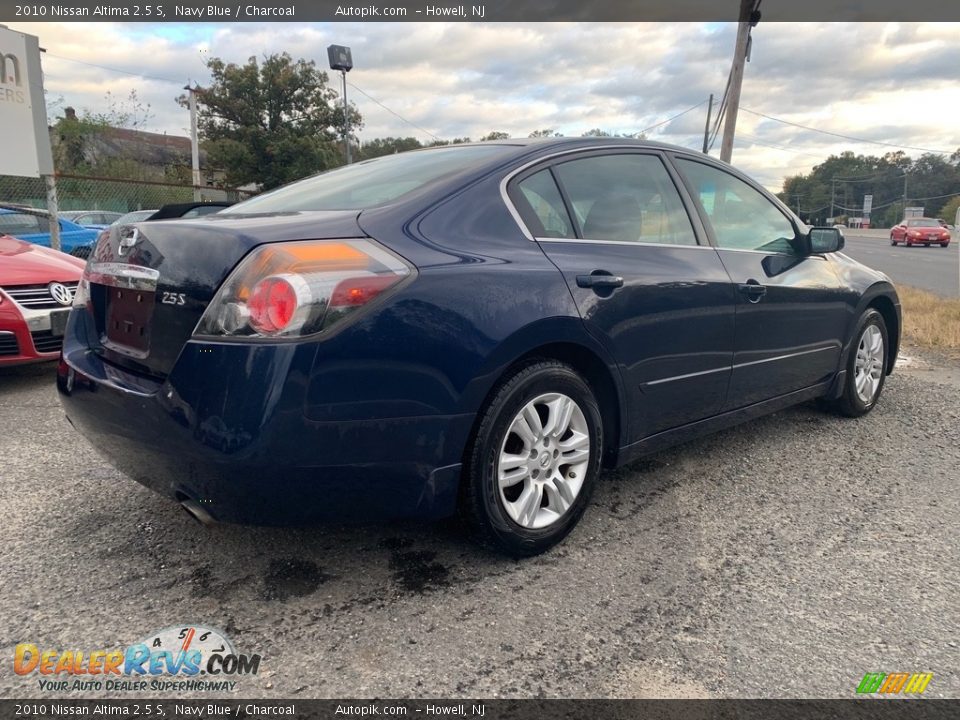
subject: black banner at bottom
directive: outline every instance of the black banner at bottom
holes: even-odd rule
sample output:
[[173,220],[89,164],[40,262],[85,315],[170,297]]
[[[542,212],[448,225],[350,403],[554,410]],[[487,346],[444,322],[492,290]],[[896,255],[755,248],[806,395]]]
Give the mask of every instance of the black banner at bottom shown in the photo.
[[249,720],[274,720],[278,718],[293,718],[299,720],[330,720],[386,718],[416,718],[426,720],[441,718],[471,718],[478,720],[765,720],[849,719],[880,720],[957,718],[960,713],[960,700],[916,699],[782,700],[382,700],[169,700],[165,699],[125,700],[0,700],[0,719],[11,720],[22,718],[57,718],[61,720],[123,718],[241,718]]

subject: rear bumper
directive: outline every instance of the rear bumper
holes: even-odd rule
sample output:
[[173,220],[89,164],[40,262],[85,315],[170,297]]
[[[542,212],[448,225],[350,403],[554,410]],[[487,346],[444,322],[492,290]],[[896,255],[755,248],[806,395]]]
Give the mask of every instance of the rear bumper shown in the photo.
[[[104,363],[97,355],[71,340],[67,341],[56,384],[69,421],[118,469],[141,484],[173,500],[193,499],[217,521],[272,525],[308,524],[319,521],[359,521],[409,517],[438,518],[452,514],[455,509],[462,451],[473,422],[473,415],[405,417],[373,420],[317,421],[308,419],[303,412],[302,352],[311,348],[228,345],[215,364],[206,366],[197,358],[201,348],[188,344],[173,373],[159,384]],[[237,384],[236,368],[257,368],[256,382]],[[272,362],[264,362],[263,353],[276,352]]]
[[904,238],[900,241],[904,242],[908,245],[915,245],[919,244],[923,245],[936,244],[950,244],[950,238],[943,239],[939,238],[930,239],[926,238]]

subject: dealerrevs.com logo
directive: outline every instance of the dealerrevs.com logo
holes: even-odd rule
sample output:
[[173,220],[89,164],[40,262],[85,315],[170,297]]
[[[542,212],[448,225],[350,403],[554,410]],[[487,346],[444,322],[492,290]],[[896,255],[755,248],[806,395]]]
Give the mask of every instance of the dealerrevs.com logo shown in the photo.
[[38,675],[39,690],[54,692],[92,691],[161,691],[176,692],[199,691],[233,691],[237,684],[235,677],[258,674],[262,655],[238,653],[228,638],[220,631],[200,625],[185,625],[166,628],[124,648],[87,651],[78,649],[41,649],[34,643],[19,643],[14,651],[14,672],[21,676]]

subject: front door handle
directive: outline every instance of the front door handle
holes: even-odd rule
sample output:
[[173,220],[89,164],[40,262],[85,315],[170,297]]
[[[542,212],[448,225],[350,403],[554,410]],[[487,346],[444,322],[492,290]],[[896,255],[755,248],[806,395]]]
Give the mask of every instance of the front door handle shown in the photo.
[[623,286],[624,282],[623,277],[600,273],[587,275],[577,275],[576,280],[577,286],[581,288],[606,289],[618,288]]
[[757,281],[752,279],[738,285],[738,290],[747,297],[748,301],[752,303],[758,303],[765,295],[768,289]]

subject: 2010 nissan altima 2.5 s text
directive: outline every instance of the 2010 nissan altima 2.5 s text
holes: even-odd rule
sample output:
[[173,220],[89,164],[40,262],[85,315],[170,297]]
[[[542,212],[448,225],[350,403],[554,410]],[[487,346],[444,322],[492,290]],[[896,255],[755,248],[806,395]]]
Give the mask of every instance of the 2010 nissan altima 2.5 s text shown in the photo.
[[461,511],[482,539],[516,555],[537,554],[563,538],[582,516],[601,470],[704,433],[814,398],[848,416],[862,416],[874,407],[896,358],[901,326],[899,298],[887,277],[845,257],[840,229],[807,227],[773,196],[732,167],[682,149],[648,142],[580,138],[457,145],[394,155],[337,169],[261,195],[206,218],[115,226],[101,237],[85,269],[66,331],[57,384],[69,419],[117,468],[208,521],[277,524],[394,517],[440,518]]

